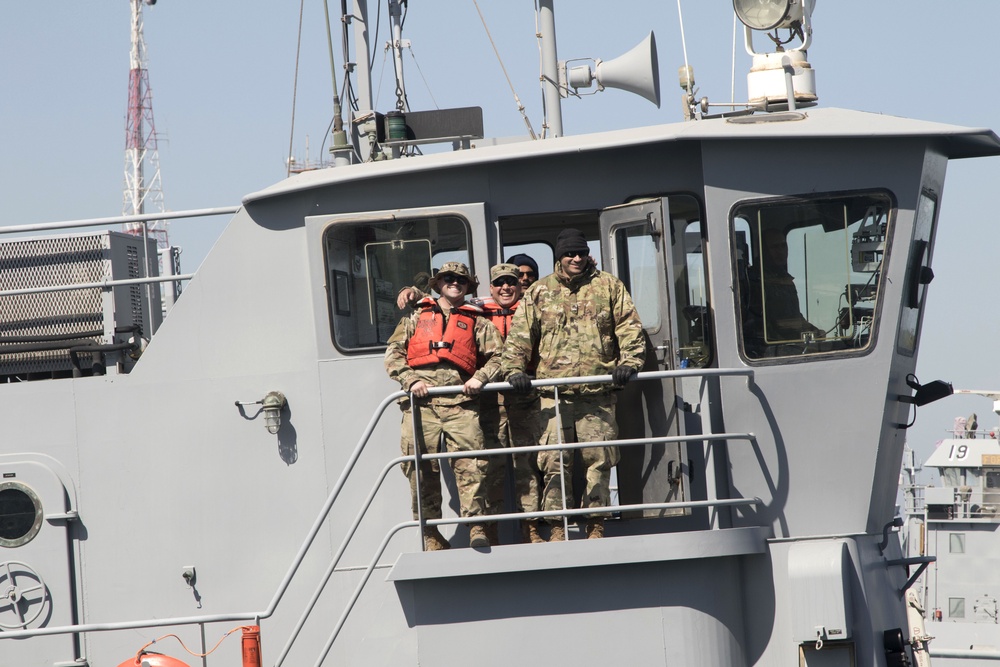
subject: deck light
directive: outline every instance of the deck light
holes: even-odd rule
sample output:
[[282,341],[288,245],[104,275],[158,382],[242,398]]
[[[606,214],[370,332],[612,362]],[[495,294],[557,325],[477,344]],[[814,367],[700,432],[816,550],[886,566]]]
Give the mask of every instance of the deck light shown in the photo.
[[[792,111],[801,106],[811,106],[817,102],[815,73],[807,59],[807,52],[812,40],[811,14],[815,6],[815,0],[733,0],[734,11],[744,26],[744,39],[746,52],[753,57],[752,67],[747,80],[749,100],[752,107],[769,111],[786,110]],[[774,47],[774,52],[760,52],[753,45],[753,35],[763,31]],[[778,32],[787,28],[787,36]]]
[[[235,405],[239,408],[240,412],[244,419],[253,420],[263,412],[265,422],[265,426],[269,433],[273,434],[277,434],[280,429],[281,423],[281,412],[286,407],[287,403],[285,396],[280,391],[270,391],[262,399],[255,401],[235,401]],[[262,408],[252,415],[247,415],[244,411],[244,407],[254,405],[260,405]]]
[[801,0],[733,0],[734,10],[740,21],[750,29],[766,31],[778,28],[790,27],[792,23],[802,20],[803,9]]
[[265,425],[269,433],[275,434],[279,431],[281,423],[281,412],[287,403],[283,393],[276,391],[270,391],[261,402],[265,420]]

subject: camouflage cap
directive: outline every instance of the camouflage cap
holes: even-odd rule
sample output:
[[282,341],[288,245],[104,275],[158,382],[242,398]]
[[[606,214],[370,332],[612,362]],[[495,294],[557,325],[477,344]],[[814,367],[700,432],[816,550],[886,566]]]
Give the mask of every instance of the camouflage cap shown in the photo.
[[469,281],[469,286],[466,293],[473,294],[479,284],[478,279],[472,275],[469,269],[464,263],[458,262],[445,262],[440,268],[436,270],[431,280],[431,285],[440,292],[438,288],[438,282],[441,276],[445,274],[452,274],[466,277]]
[[501,263],[503,264],[494,265],[490,270],[490,281],[491,283],[501,277],[510,277],[517,281],[520,275],[519,267],[517,265],[509,263]]

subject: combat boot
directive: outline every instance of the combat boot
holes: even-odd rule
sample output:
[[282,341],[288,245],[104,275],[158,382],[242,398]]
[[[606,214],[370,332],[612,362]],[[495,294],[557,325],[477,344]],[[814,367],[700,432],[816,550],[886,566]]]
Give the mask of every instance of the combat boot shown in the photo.
[[487,538],[491,545],[498,545],[500,542],[498,532],[498,522],[492,522],[487,524],[486,525],[485,530]]
[[587,533],[587,539],[599,539],[604,537],[604,518],[592,518],[587,521],[586,531]]
[[484,548],[490,546],[490,541],[487,535],[486,530],[483,524],[470,524],[470,547],[477,548]]
[[564,527],[562,523],[552,524],[549,542],[565,541],[566,537]]
[[522,541],[525,543],[541,543],[545,541],[538,533],[538,522],[535,520],[526,520],[522,522]]
[[432,526],[423,528],[424,548],[425,551],[433,551],[450,549],[450,544],[441,534],[436,526]]

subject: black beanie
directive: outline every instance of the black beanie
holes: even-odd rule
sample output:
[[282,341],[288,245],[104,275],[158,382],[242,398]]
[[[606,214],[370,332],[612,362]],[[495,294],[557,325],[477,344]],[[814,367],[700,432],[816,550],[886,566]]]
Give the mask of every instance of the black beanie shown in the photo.
[[568,252],[578,253],[582,256],[589,256],[590,250],[583,233],[577,229],[567,228],[558,235],[554,251],[555,259],[558,260]]
[[525,254],[516,254],[507,259],[506,263],[513,264],[517,266],[527,265],[531,268],[535,275],[535,279],[539,277],[538,265],[533,258]]

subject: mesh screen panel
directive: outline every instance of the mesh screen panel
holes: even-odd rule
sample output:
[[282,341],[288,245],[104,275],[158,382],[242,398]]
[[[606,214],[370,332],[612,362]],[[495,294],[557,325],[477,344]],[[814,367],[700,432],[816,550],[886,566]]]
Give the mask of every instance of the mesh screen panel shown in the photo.
[[[0,296],[0,375],[57,373],[72,370],[69,350],[21,351],[3,354],[3,346],[22,345],[51,336],[68,336],[79,344],[112,342],[111,334],[116,326],[136,325],[144,329],[145,288],[139,284],[116,289],[114,297],[98,288],[81,289],[6,296]],[[142,239],[113,232],[92,233],[15,239],[0,243],[0,291],[89,283],[143,276]],[[111,305],[111,298],[122,299],[126,294],[128,302]],[[83,336],[98,330],[105,334]]]

